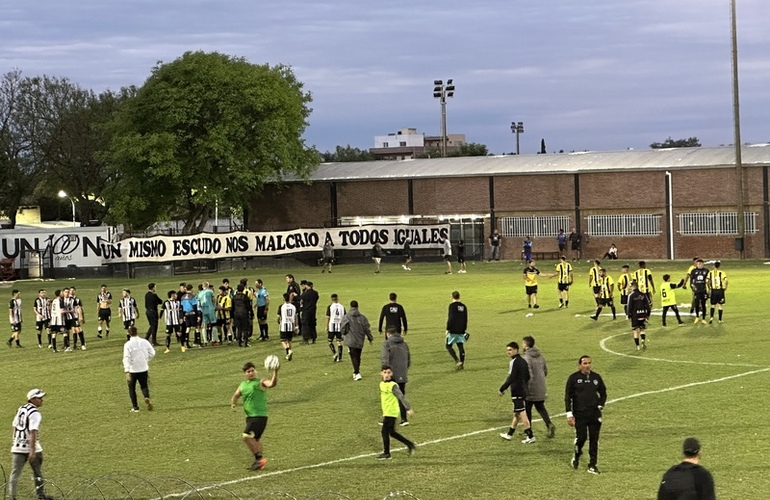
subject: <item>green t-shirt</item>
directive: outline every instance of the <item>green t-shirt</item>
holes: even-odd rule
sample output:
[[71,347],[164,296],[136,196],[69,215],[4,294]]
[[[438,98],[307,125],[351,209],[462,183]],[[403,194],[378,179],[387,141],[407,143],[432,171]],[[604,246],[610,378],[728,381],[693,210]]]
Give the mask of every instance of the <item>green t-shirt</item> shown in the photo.
[[384,382],[383,380],[379,385],[380,391],[382,412],[384,417],[398,417],[400,413],[400,410],[398,398],[393,394],[393,389],[397,384],[392,381]]
[[243,408],[247,417],[267,416],[267,405],[266,390],[261,384],[261,380],[257,379],[253,380],[245,380],[239,385],[239,390],[243,399]]

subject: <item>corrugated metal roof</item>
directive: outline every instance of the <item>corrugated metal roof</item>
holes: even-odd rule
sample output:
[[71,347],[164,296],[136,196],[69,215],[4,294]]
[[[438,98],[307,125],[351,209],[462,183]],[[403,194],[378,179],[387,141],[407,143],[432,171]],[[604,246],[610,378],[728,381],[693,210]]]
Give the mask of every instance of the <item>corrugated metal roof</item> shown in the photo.
[[[552,174],[602,171],[647,170],[730,167],[735,165],[735,151],[733,147],[655,149],[599,152],[584,152],[538,155],[515,155],[470,157],[339,163],[322,163],[310,177],[310,181],[340,181],[408,179],[528,174]],[[770,144],[742,146],[742,164],[747,167],[770,165]],[[286,182],[296,181],[296,178],[286,178]]]

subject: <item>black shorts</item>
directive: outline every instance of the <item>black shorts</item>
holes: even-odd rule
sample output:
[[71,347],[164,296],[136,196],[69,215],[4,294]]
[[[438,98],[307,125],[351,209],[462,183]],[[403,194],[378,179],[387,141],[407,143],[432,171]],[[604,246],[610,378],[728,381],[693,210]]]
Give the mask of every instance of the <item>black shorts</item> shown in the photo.
[[558,290],[561,291],[568,291],[570,286],[570,284],[568,283],[558,283]]
[[534,286],[525,286],[526,294],[529,295],[536,294],[538,290],[538,286],[536,285]]
[[65,321],[65,329],[70,330],[81,325],[79,323],[76,319],[68,319],[66,320]]
[[640,318],[632,317],[631,320],[631,325],[633,329],[645,329],[646,327],[646,318]]
[[134,326],[135,324],[135,320],[131,319],[129,320],[124,320],[123,323],[124,329],[126,329],[126,330],[130,327]]
[[511,398],[513,410],[514,413],[519,413],[525,411],[526,402],[524,397],[512,396]]
[[109,308],[100,308],[98,311],[98,318],[96,318],[100,321],[110,321],[111,319],[111,309]]
[[198,318],[196,314],[185,314],[185,325],[189,330],[198,326]]
[[229,325],[230,321],[230,318],[217,318],[217,320],[215,324],[217,327],[221,327]]
[[18,323],[11,324],[11,331],[14,332],[20,332],[22,327],[22,323],[20,322]]
[[322,259],[324,264],[332,264],[334,259],[331,257],[325,257]]
[[36,327],[35,327],[37,331],[41,331],[49,328],[49,324],[50,320],[45,320],[41,321],[37,321],[36,323]]
[[577,251],[580,250],[580,243],[572,242],[571,247],[571,248],[573,251]]
[[165,330],[166,334],[170,335],[173,333],[180,333],[181,331],[181,325],[176,324],[178,325],[166,325],[166,326]]
[[561,244],[558,245],[559,249],[560,254],[561,252],[562,254],[566,247],[566,244],[563,245]]
[[266,306],[258,306],[257,309],[257,318],[260,322],[261,321],[267,320]]
[[612,298],[598,298],[597,301],[598,305],[603,306],[613,307],[614,303]]
[[243,437],[250,437],[259,440],[263,434],[267,424],[268,418],[267,416],[259,416],[255,417],[246,417],[246,424],[243,433]]
[[333,341],[334,339],[341,340],[342,338],[342,332],[340,331],[330,331],[327,336],[329,342]]
[[461,254],[460,253],[457,257],[457,262],[460,263],[464,263],[465,261],[465,256]]
[[294,335],[294,331],[281,331],[280,334],[280,340],[283,341],[291,341]]
[[621,295],[621,305],[627,305],[628,303],[628,295]]
[[599,295],[601,292],[601,286],[593,286],[592,289],[595,296]]
[[722,304],[726,303],[725,302],[725,291],[722,289],[712,289],[710,297],[710,305]]

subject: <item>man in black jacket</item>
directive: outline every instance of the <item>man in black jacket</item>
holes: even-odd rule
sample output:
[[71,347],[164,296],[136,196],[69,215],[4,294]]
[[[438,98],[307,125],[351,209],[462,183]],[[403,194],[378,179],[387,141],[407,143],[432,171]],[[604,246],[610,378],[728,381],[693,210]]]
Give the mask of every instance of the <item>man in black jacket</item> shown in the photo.
[[148,290],[145,296],[145,302],[146,316],[149,324],[149,328],[145,338],[155,346],[157,346],[157,332],[159,320],[158,308],[163,302],[158,296],[156,292],[156,287],[155,283],[148,283]]
[[397,293],[389,293],[389,303],[383,306],[379,320],[378,329],[379,333],[383,333],[383,323],[384,321],[386,330],[391,327],[401,334],[406,335],[408,328],[407,319],[404,308],[396,302],[397,300]]
[[704,500],[715,500],[715,493],[714,482],[710,472],[699,464],[701,447],[699,441],[695,438],[686,438],[683,444],[683,452],[684,458],[682,462],[670,468],[663,476],[657,496],[658,500],[677,500],[681,499]]
[[527,363],[519,354],[519,345],[515,342],[511,342],[506,346],[506,351],[511,360],[509,366],[509,373],[507,378],[499,390],[499,395],[503,396],[506,390],[510,388],[511,397],[513,408],[513,416],[511,426],[507,433],[500,433],[500,437],[510,441],[515,432],[516,427],[519,422],[525,427],[524,431],[525,437],[521,442],[527,444],[537,441],[531,430],[531,425],[526,414],[526,405],[525,401],[527,388],[530,377],[529,369]]
[[304,344],[315,343],[317,338],[317,304],[319,300],[319,295],[313,288],[313,282],[307,280],[304,290],[301,295],[300,300],[300,328]]
[[630,283],[631,292],[628,297],[627,309],[633,331],[633,336],[637,351],[638,350],[647,348],[646,333],[646,325],[651,313],[651,306],[647,294],[641,292],[638,288],[636,280]]
[[598,447],[599,436],[602,423],[602,409],[606,402],[606,388],[600,375],[591,371],[592,361],[590,356],[584,355],[579,358],[579,370],[568,377],[565,392],[565,405],[568,425],[575,428],[576,434],[574,453],[571,464],[574,469],[579,468],[579,461],[585,441],[589,439],[589,457],[588,472],[594,474],[600,473],[597,467]]

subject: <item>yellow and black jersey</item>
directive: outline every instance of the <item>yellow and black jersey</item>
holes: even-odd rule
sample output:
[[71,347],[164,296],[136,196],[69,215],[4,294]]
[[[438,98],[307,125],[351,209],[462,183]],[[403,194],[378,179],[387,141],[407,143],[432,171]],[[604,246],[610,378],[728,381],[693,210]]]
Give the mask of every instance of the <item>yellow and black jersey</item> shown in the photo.
[[708,272],[707,278],[707,283],[709,288],[713,290],[723,290],[727,288],[727,277],[725,272],[719,269],[713,269]]
[[600,293],[599,297],[603,299],[609,299],[613,297],[613,286],[614,284],[612,279],[609,275],[604,277],[600,277],[599,285],[600,287]]
[[622,273],[619,277],[617,281],[617,290],[621,295],[625,296],[629,294],[630,276],[628,273]]
[[641,268],[633,272],[633,278],[637,283],[637,287],[640,292],[645,293],[654,293],[654,287],[652,273],[649,269],[645,268]]
[[589,269],[589,286],[593,287],[600,286],[600,267],[595,265]]
[[523,274],[525,286],[537,286],[537,277],[541,272],[536,268],[528,266],[524,268]]
[[572,274],[573,270],[572,265],[568,262],[561,262],[556,265],[556,271],[558,278],[558,283],[563,284],[572,284]]

